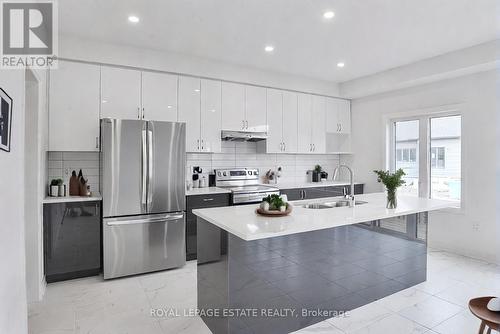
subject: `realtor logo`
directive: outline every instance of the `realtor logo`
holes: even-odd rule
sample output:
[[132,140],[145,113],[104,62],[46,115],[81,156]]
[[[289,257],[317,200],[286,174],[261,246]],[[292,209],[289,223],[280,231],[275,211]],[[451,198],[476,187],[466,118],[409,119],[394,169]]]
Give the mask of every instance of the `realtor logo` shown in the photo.
[[53,64],[54,57],[57,46],[57,37],[56,32],[57,28],[56,5],[55,1],[23,1],[3,0],[1,4],[2,31],[1,36],[1,51],[2,56],[1,67],[6,67],[15,68],[28,66],[33,67],[47,67]]

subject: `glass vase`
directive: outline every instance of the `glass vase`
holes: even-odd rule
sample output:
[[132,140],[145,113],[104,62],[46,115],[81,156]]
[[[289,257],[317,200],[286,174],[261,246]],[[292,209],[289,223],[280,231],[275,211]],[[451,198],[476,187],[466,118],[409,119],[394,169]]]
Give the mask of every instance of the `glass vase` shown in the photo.
[[393,209],[397,208],[397,189],[387,189],[386,193],[387,195],[387,199],[386,208],[389,209]]

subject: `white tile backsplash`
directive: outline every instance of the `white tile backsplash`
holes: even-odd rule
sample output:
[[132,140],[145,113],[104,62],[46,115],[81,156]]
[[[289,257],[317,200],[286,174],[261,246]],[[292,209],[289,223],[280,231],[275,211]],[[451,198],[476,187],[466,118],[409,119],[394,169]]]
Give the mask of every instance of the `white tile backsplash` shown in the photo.
[[[188,153],[186,166],[192,170],[192,166],[200,166],[206,174],[215,169],[245,167],[258,168],[262,177],[270,169],[276,170],[278,167],[282,167],[282,175],[278,182],[286,183],[301,182],[307,182],[307,171],[313,169],[316,164],[320,164],[331,176],[335,167],[339,164],[339,155],[331,155],[319,154],[315,155],[303,154],[264,154],[257,151],[257,143],[245,142],[230,142],[222,141],[222,153]],[[84,175],[88,179],[92,191],[100,190],[99,179],[99,152],[48,152],[48,182],[56,177],[68,182],[73,170],[77,172],[81,169]]]
[[74,170],[78,173],[81,168],[84,177],[88,179],[88,182],[92,191],[99,191],[99,152],[56,152],[52,151],[48,153],[48,184],[52,179],[59,178],[63,179],[65,183],[69,184],[69,179],[73,170]]
[[320,164],[331,176],[335,167],[339,165],[339,155],[331,155],[319,154],[315,155],[303,154],[264,154],[257,150],[257,143],[247,142],[234,142],[222,141],[222,152],[210,154],[190,153],[187,154],[187,167],[192,169],[193,166],[200,166],[205,174],[211,172],[215,169],[241,167],[247,167],[258,168],[261,175],[265,175],[267,170],[282,167],[282,175],[278,182],[288,183],[295,182],[307,182],[307,176],[306,172],[313,169],[316,164]]

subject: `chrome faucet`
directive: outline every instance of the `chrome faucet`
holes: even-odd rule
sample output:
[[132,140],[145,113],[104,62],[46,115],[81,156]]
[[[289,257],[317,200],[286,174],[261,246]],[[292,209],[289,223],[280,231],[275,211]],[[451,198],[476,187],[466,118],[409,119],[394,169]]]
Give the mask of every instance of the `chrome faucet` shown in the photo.
[[335,180],[338,178],[339,170],[342,167],[346,168],[349,172],[350,176],[350,194],[345,194],[344,196],[348,202],[351,208],[355,206],[354,189],[354,181],[353,172],[351,168],[349,166],[345,165],[339,165],[339,166],[335,168],[333,175],[333,180]]

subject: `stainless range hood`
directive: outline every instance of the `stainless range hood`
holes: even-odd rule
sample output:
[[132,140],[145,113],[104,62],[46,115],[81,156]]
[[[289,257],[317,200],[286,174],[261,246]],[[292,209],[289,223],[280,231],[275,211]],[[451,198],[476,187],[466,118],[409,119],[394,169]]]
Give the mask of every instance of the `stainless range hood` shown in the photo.
[[222,140],[229,141],[242,141],[255,142],[268,139],[267,138],[267,132],[255,131],[245,131],[239,130],[241,131],[227,130],[222,130],[221,135]]

